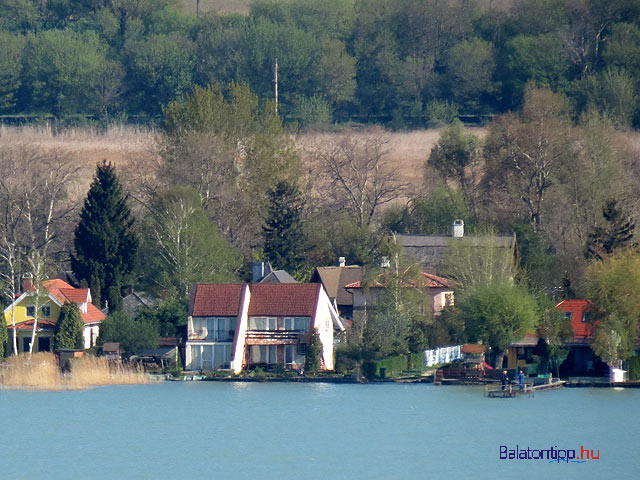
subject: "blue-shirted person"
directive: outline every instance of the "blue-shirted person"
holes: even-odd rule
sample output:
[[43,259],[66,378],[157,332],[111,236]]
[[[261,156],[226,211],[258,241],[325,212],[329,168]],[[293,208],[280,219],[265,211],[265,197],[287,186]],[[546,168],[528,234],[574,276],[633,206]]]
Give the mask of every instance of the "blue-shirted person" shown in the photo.
[[519,381],[520,390],[524,390],[524,378],[525,378],[524,374],[522,370],[520,370],[518,375]]

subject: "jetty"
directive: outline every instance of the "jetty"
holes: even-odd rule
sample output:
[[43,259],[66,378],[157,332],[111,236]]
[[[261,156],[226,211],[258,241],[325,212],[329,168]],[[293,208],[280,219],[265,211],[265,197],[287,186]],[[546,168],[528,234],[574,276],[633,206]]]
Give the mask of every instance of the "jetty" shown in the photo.
[[485,395],[490,398],[509,398],[524,395],[528,395],[530,396],[540,391],[551,390],[562,388],[566,381],[561,380],[557,380],[551,383],[544,383],[536,385],[532,383],[525,383],[521,389],[519,384],[498,385],[500,386],[492,385],[487,385],[485,391]]

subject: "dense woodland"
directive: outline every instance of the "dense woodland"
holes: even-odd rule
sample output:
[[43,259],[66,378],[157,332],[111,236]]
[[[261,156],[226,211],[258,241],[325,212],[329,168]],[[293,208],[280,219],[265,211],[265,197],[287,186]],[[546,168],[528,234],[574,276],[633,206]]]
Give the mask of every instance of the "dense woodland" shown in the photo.
[[263,101],[274,97],[274,66],[277,58],[279,68],[280,114],[304,123],[354,120],[388,124],[395,128],[423,126],[449,120],[461,113],[466,119],[481,122],[489,116],[522,107],[525,86],[529,81],[567,95],[577,116],[592,107],[605,114],[618,126],[627,127],[638,123],[636,91],[640,75],[640,3],[636,0],[526,0],[520,1],[428,0],[253,0],[249,15],[188,14],[173,0],[2,0],[0,8],[0,114],[82,115],[97,118],[157,117],[168,103],[192,91],[195,85],[246,83]]
[[[155,115],[160,128],[153,156],[131,160],[127,168],[100,163],[83,207],[75,188],[80,168],[71,154],[0,139],[0,259],[5,299],[14,298],[24,272],[38,281],[69,269],[92,290],[96,304],[112,312],[104,327],[104,338],[121,341],[129,353],[174,332],[186,320],[186,300],[193,282],[242,281],[252,260],[268,260],[305,282],[315,266],[334,264],[341,255],[351,264],[369,265],[371,279],[387,282],[388,293],[366,323],[353,329],[344,355],[358,362],[457,342],[481,340],[499,350],[524,332],[537,332],[559,346],[567,326],[552,310],[554,300],[579,296],[593,300],[599,308],[596,352],[607,362],[630,357],[636,348],[640,300],[640,258],[633,233],[640,210],[640,159],[627,134],[636,120],[640,49],[640,1],[574,1],[534,0],[492,7],[492,2],[393,0],[278,1],[255,0],[249,16],[187,15],[170,2],[135,0],[58,1],[4,0],[0,3],[0,107],[5,114],[51,114],[63,120],[76,115],[123,121],[130,115]],[[455,308],[436,320],[425,314],[418,271],[393,243],[393,233],[447,234],[454,218],[464,218],[468,234],[484,236],[516,232],[519,251],[518,265],[500,272],[486,266],[496,263],[458,250],[448,261],[447,274],[459,284]],[[425,153],[421,187],[409,187],[390,160],[390,136],[379,126],[363,130],[329,124],[338,120],[361,120],[396,128],[435,124],[442,126],[437,146]],[[162,304],[131,319],[122,313],[121,297],[133,288],[164,297]],[[309,130],[330,128],[331,134],[303,138],[284,124],[288,116]],[[278,58],[280,97],[276,112],[272,80],[274,61]],[[471,130],[457,119],[483,118],[484,130]],[[382,256],[392,259],[392,268],[383,274],[377,267]]]

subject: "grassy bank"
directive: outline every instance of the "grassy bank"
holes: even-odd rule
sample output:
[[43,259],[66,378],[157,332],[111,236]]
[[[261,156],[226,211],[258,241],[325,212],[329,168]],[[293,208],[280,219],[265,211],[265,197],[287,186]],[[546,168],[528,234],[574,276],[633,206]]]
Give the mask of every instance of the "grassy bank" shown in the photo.
[[58,363],[56,356],[51,353],[38,353],[30,356],[26,355],[13,356],[5,360],[0,367],[0,388],[7,389],[52,390],[75,390],[107,385],[138,384],[152,383],[150,379],[140,368],[115,362],[99,357],[87,356],[71,360],[69,364],[70,372],[63,374]]

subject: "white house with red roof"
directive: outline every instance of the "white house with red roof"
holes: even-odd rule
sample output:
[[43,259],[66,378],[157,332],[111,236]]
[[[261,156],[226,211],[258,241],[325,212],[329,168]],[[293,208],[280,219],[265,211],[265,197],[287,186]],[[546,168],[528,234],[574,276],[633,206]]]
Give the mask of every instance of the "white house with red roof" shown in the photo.
[[302,368],[312,333],[316,330],[322,344],[322,369],[334,370],[334,331],[344,331],[344,326],[321,284],[285,283],[248,283],[244,284],[196,284],[192,290],[187,327],[186,358],[185,366],[187,370],[207,370],[230,369],[236,374],[247,368],[278,365],[298,370]]
[[[407,284],[405,288],[417,288],[425,291],[428,296],[431,313],[435,316],[439,315],[445,307],[454,305],[454,289],[455,283],[451,280],[428,273],[423,272],[421,285]],[[385,293],[386,289],[382,282],[378,281],[371,282],[366,288],[362,281],[358,281],[345,285],[345,289],[353,293],[353,308],[354,312],[361,311],[378,303],[381,296]]]
[[24,291],[3,311],[11,339],[14,322],[17,334],[19,352],[28,352],[32,336],[32,332],[36,315],[35,309],[37,303],[39,307],[35,344],[32,352],[51,351],[53,347],[53,337],[55,329],[62,307],[66,304],[74,303],[78,305],[84,324],[84,348],[88,349],[95,345],[99,332],[100,323],[105,319],[105,315],[96,307],[92,303],[91,293],[89,288],[76,288],[61,279],[48,280],[43,282],[41,296],[36,303],[36,291],[29,279],[25,279],[23,287]]

